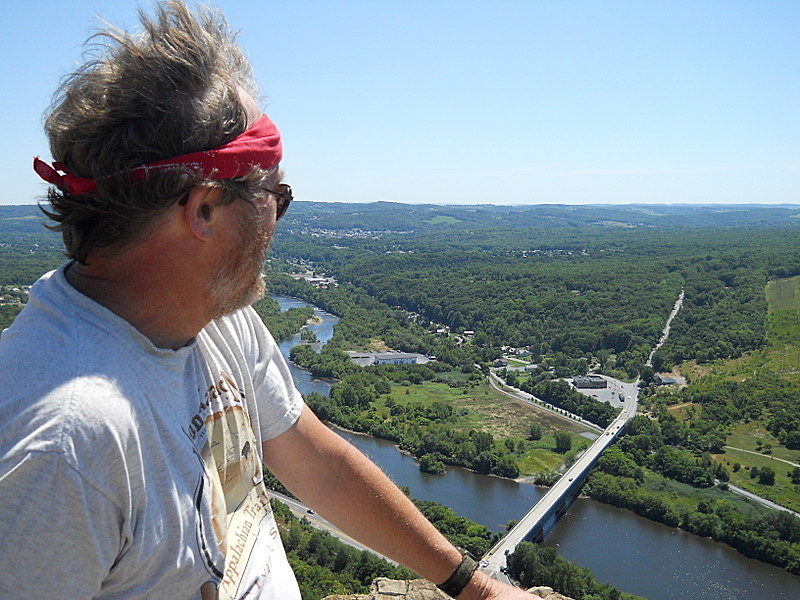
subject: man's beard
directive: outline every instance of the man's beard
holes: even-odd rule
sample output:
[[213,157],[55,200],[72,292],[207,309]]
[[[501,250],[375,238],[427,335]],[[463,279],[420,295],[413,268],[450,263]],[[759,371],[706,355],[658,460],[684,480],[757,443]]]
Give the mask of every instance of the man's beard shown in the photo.
[[257,220],[251,216],[243,216],[239,244],[223,257],[212,280],[210,289],[211,315],[212,320],[228,315],[263,298],[266,289],[263,270],[270,239],[270,234],[259,226]]

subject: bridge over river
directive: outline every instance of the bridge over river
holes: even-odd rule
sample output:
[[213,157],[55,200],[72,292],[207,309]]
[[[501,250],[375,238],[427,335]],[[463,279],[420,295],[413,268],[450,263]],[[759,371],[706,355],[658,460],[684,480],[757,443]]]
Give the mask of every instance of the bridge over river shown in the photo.
[[505,578],[506,555],[512,553],[518,544],[523,541],[541,541],[552,528],[560,516],[564,514],[578,494],[589,471],[604,450],[613,443],[622,430],[627,421],[636,415],[637,394],[635,385],[631,385],[632,392],[625,397],[623,409],[618,416],[562,476],[533,507],[481,560],[481,566],[490,576],[500,579]]

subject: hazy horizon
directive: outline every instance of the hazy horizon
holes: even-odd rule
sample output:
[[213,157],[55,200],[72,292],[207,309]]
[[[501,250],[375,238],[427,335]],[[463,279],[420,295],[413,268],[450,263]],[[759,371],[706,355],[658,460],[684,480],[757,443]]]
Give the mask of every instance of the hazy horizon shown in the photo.
[[[637,207],[654,209],[660,207],[705,207],[719,209],[725,208],[737,210],[752,208],[795,208],[800,210],[800,202],[796,203],[707,203],[699,202],[645,203],[641,202],[619,203],[570,203],[546,202],[523,204],[476,203],[430,202],[407,202],[388,200],[347,201],[335,200],[307,200],[295,198],[292,203],[347,204],[358,205],[383,204],[396,204],[410,206],[436,206],[473,208],[482,207],[528,208],[549,206],[558,207],[577,207],[594,208],[611,207],[616,208]],[[36,202],[11,204],[0,203],[0,208],[9,207],[36,206]],[[42,200],[42,204],[46,204],[46,198]]]

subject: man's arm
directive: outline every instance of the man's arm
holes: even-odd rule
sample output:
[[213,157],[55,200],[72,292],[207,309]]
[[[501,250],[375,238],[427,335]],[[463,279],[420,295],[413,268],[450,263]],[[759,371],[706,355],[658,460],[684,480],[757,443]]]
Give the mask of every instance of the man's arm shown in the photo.
[[[383,472],[359,451],[321,423],[308,407],[304,407],[302,415],[291,428],[276,438],[263,443],[264,464],[297,497],[343,531],[378,552],[404,565],[434,583],[441,584],[449,578],[461,561],[460,553],[416,508],[413,504],[386,476]],[[537,598],[516,588],[497,582],[478,570],[458,598],[464,600],[520,599],[529,600]]]

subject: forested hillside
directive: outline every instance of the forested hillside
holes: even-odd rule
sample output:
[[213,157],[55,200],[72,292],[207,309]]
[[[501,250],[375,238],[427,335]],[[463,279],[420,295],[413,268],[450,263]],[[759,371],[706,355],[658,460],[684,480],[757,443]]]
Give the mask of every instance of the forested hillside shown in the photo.
[[380,202],[365,204],[295,202],[283,222],[293,229],[304,229],[310,233],[326,231],[341,233],[358,230],[364,232],[407,232],[419,235],[433,232],[493,228],[511,228],[526,229],[530,227],[567,229],[574,228],[651,228],[674,227],[687,228],[754,227],[782,226],[798,220],[798,206],[778,206],[742,205],[732,206],[710,205],[631,205],[577,206],[555,205],[515,206],[481,205],[469,206],[421,205]]
[[[657,372],[687,360],[706,361],[737,357],[765,345],[766,309],[765,287],[770,280],[800,274],[800,222],[797,207],[641,206],[596,207],[554,206],[508,207],[419,206],[384,203],[360,205],[296,202],[277,230],[273,248],[277,271],[289,264],[311,265],[375,300],[455,331],[475,331],[475,346],[486,350],[503,346],[528,347],[536,356],[594,357],[604,369],[638,377],[680,291],[685,290],[685,302],[674,323],[669,341],[653,358]],[[40,212],[36,206],[0,207],[0,285],[27,285],[63,260],[59,237],[44,228]]]
[[[386,303],[457,330],[474,330],[478,346],[528,346],[540,355],[559,353],[575,358],[593,354],[603,361],[613,355],[613,367],[634,378],[640,372],[681,289],[686,291],[686,302],[674,325],[673,334],[654,360],[657,371],[693,357],[702,361],[735,357],[764,345],[766,306],[764,288],[769,280],[800,273],[800,257],[797,252],[800,231],[788,209],[710,210],[671,207],[659,218],[638,208],[610,208],[605,215],[615,219],[599,221],[596,207],[544,207],[536,209],[437,207],[401,209],[389,204],[383,214],[375,204],[358,212],[351,206],[338,212],[324,204],[320,215],[302,221],[319,227],[296,226],[299,216],[279,229],[273,255],[291,262],[310,264]],[[561,228],[552,220],[532,217],[559,213]],[[415,209],[419,232],[409,221]],[[404,225],[389,229],[392,216]]]
[[[530,207],[405,205],[386,203],[363,205],[296,202],[277,229],[272,254],[274,271],[314,268],[336,278],[349,292],[301,292],[336,312],[335,302],[381,305],[397,310],[382,327],[392,346],[448,355],[452,364],[496,358],[502,346],[527,347],[535,358],[551,357],[557,365],[574,358],[595,361],[603,371],[633,378],[647,373],[644,365],[681,290],[686,294],[666,345],[655,355],[653,366],[657,372],[689,360],[732,359],[766,345],[767,304],[764,290],[769,281],[800,274],[798,207],[643,206],[534,206]],[[0,207],[0,286],[27,285],[63,260],[59,237],[43,227],[41,213],[36,206]],[[473,352],[465,352],[452,344],[431,341],[422,330],[447,326],[451,333],[474,331]],[[365,337],[366,331],[354,323],[343,323],[347,338]],[[300,294],[297,285],[276,281],[274,287]],[[18,309],[7,304],[1,315],[8,322]]]

